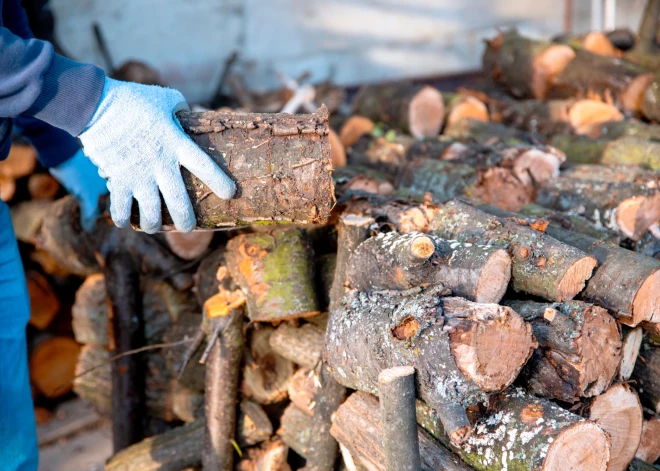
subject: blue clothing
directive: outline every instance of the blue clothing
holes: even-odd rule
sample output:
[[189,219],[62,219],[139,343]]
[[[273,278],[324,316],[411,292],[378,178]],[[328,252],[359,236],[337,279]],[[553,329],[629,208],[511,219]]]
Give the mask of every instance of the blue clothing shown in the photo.
[[6,204],[0,201],[0,372],[0,448],[0,469],[8,471],[36,471],[38,462],[38,452],[36,434],[36,427],[30,389],[27,357],[26,328],[29,318],[29,298],[23,269],[11,221],[9,209]]
[[72,138],[68,137],[62,130],[72,136],[78,136],[88,124],[98,105],[104,85],[104,71],[92,65],[77,63],[55,53],[50,43],[32,38],[25,13],[18,0],[0,0],[0,160],[6,158],[10,147],[13,118],[21,116],[33,118],[26,123],[34,126],[39,120],[60,129],[56,130],[43,124],[37,124],[32,136],[25,122],[20,123],[26,135],[36,147],[42,164],[47,167],[55,166],[71,157],[75,152]]

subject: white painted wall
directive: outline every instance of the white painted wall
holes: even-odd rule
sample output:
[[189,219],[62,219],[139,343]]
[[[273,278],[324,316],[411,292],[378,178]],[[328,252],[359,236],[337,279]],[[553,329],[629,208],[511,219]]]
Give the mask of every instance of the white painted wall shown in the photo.
[[[64,48],[78,59],[103,65],[93,38],[91,25],[95,21],[100,24],[115,64],[131,58],[143,60],[156,68],[169,85],[181,90],[191,102],[203,102],[212,96],[224,59],[236,49],[240,54],[239,68],[251,88],[263,89],[279,86],[274,71],[279,70],[293,77],[310,70],[313,80],[320,81],[330,77],[337,83],[345,85],[474,70],[479,67],[484,38],[492,37],[498,28],[517,26],[522,32],[539,37],[547,37],[562,31],[563,0],[364,0],[50,0],[57,22],[57,33]],[[637,25],[644,0],[617,0],[617,26]],[[587,30],[589,23],[589,0],[574,0],[574,27],[577,32]]]

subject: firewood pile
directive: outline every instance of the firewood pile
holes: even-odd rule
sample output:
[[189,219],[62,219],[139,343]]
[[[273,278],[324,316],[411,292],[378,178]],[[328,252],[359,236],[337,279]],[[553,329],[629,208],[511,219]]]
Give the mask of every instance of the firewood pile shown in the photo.
[[[30,367],[36,392],[50,398],[65,376],[75,392],[112,419],[115,454],[106,465],[106,471],[210,469],[251,471],[412,470],[651,470],[660,453],[660,143],[660,81],[655,75],[660,55],[645,46],[645,25],[637,37],[619,32],[536,41],[509,30],[488,41],[483,59],[484,85],[445,92],[425,83],[362,87],[347,108],[343,91],[326,84],[311,91],[291,80],[281,93],[255,98],[234,78],[228,81],[243,109],[180,113],[183,129],[238,181],[239,197],[226,203],[183,170],[200,229],[188,235],[172,232],[164,213],[165,232],[155,236],[115,228],[106,215],[98,220],[94,233],[81,232],[75,199],[64,196],[45,173],[33,173],[13,214],[18,233],[37,269],[28,271],[35,332],[45,331],[61,307],[56,280],[78,278],[71,309],[73,338],[47,336],[52,345],[42,352],[35,333]],[[34,170],[17,157],[0,164],[4,199],[11,199],[11,184]],[[311,114],[264,114],[283,109]],[[330,107],[320,106],[326,96],[335,99]],[[11,154],[30,150],[17,143]]]

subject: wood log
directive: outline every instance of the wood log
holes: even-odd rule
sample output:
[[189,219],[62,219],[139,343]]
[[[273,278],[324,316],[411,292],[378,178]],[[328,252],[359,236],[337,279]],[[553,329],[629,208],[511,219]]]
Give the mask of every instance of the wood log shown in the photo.
[[46,201],[24,201],[11,206],[10,211],[15,234],[17,240],[33,245],[37,245],[37,238],[43,221],[46,216],[51,210],[52,206],[52,202]]
[[[610,456],[610,440],[608,434],[597,424],[561,408],[550,401],[527,394],[523,389],[515,388],[490,397],[486,413],[478,419],[468,440],[461,447],[452,446],[452,450],[460,456],[464,462],[479,471],[498,471],[502,469],[543,470],[606,471]],[[429,433],[440,440],[446,440],[438,415],[426,405],[418,403],[418,421]]]
[[384,122],[392,127],[397,128],[417,138],[439,135],[444,119],[445,109],[442,94],[433,87],[421,85],[403,85],[401,86],[364,87],[359,92],[353,103],[353,114],[364,116],[377,122]]
[[348,161],[351,165],[358,165],[376,169],[388,173],[395,174],[401,166],[405,163],[406,157],[406,150],[415,142],[413,138],[396,131],[390,130],[385,133],[379,128],[375,128],[371,134],[362,135],[351,147],[347,149]]
[[564,229],[555,224],[542,220],[532,221],[516,218],[514,213],[504,212],[498,208],[485,205],[477,205],[480,209],[521,224],[529,224],[531,228],[535,227],[549,236],[553,238],[587,253],[599,262],[593,274],[586,283],[586,287],[581,294],[583,300],[599,305],[609,310],[623,323],[634,326],[645,320],[657,322],[657,306],[660,301],[660,281],[659,266],[656,260],[622,248],[608,242]]
[[59,182],[49,174],[43,173],[38,173],[30,176],[27,183],[28,189],[31,199],[36,200],[53,200],[61,188]]
[[10,202],[13,198],[16,193],[16,185],[15,180],[4,176],[0,176],[0,200],[4,202]]
[[[140,288],[140,276],[133,256],[123,248],[118,247],[106,257],[105,277],[109,308],[110,349],[114,356],[145,346],[144,326]],[[113,451],[116,453],[142,440],[145,436],[144,424],[145,410],[145,371],[142,353],[137,353],[120,358],[111,364],[112,378],[112,415]]]
[[469,300],[486,303],[496,303],[501,300],[507,288],[511,271],[511,259],[507,251],[500,248],[482,245],[465,244],[415,232],[400,235],[394,232],[390,232],[371,237],[357,247],[350,259],[346,274],[350,288],[362,291],[383,290],[403,290],[425,285],[438,283],[450,289],[453,295],[464,297]]
[[459,298],[441,298],[449,292],[441,285],[412,293],[381,292],[363,293],[352,291],[347,294],[342,307],[329,320],[324,357],[334,377],[345,386],[377,394],[377,375],[380,370],[394,366],[410,365],[417,369],[418,395],[439,411],[452,442],[459,443],[469,434],[470,426],[464,409],[485,399],[486,393],[499,391],[508,386],[516,377],[536,346],[530,328],[512,309],[490,304],[475,303]]
[[630,29],[626,28],[618,28],[613,30],[606,33],[606,35],[613,45],[618,49],[625,52],[633,48],[636,42],[636,35]]
[[344,213],[373,218],[380,225],[389,225],[398,232],[405,233],[415,231],[427,233],[438,208],[432,201],[426,200],[420,204],[415,202],[386,198],[376,195],[359,195],[342,202]]
[[307,457],[309,441],[311,437],[311,432],[313,416],[306,413],[293,404],[289,404],[282,415],[280,423],[280,427],[277,433],[290,448],[303,458]]
[[302,411],[313,417],[314,405],[315,407],[314,398],[318,390],[318,379],[313,370],[305,368],[299,368],[291,379],[288,388],[288,395],[292,404]]
[[536,202],[545,207],[586,216],[595,222],[616,231],[635,241],[639,240],[653,223],[660,218],[660,193],[657,189],[659,182],[658,176],[655,172],[627,167],[614,167],[583,165],[568,169],[559,177],[543,184],[537,193]]
[[660,145],[653,141],[634,136],[626,136],[611,140],[596,140],[583,136],[555,136],[551,139],[550,144],[564,152],[569,162],[584,164],[629,165],[637,165],[654,170],[660,170]]
[[638,361],[637,360],[631,379],[636,382],[638,392],[643,405],[647,407],[655,413],[660,413],[660,349],[652,345],[646,339],[642,345]]
[[471,243],[491,244],[508,249],[512,257],[512,285],[513,289],[542,297],[551,301],[565,301],[573,299],[584,287],[597,263],[595,258],[588,256],[583,252],[560,242],[541,232],[509,220],[493,217],[463,202],[451,201],[437,211],[430,230],[441,237]]
[[533,144],[538,143],[538,139],[531,133],[495,122],[484,122],[472,119],[463,119],[444,130],[442,135],[461,140],[468,140],[478,142],[482,144],[490,145],[497,143],[513,146],[525,144]]
[[641,440],[635,456],[638,459],[648,463],[654,463],[660,456],[660,417],[654,414],[647,414],[644,419],[642,429]]
[[287,389],[293,375],[293,365],[291,361],[278,355],[270,346],[269,340],[275,329],[269,326],[262,326],[261,328],[252,330],[248,339],[247,359],[243,371],[241,387],[241,391],[244,396],[260,404],[274,404],[287,398]]
[[236,439],[237,443],[240,447],[251,446],[262,442],[269,439],[273,434],[273,429],[272,424],[268,416],[260,405],[248,400],[242,400],[240,404],[240,408],[237,419]]
[[374,130],[375,124],[372,120],[363,116],[353,115],[344,122],[341,128],[339,136],[341,141],[345,148],[352,147],[362,135],[369,134]]
[[356,165],[352,165],[336,170],[333,174],[333,179],[337,196],[342,199],[346,198],[350,194],[355,194],[370,193],[382,195],[390,195],[394,193],[394,186],[395,176],[377,170],[373,168]]
[[269,340],[270,346],[275,353],[305,368],[312,370],[316,369],[321,360],[324,342],[324,331],[311,324],[303,324],[299,328],[287,323],[283,323],[271,334]]
[[535,41],[521,36],[514,30],[500,34],[488,42],[483,58],[483,67],[485,74],[507,88],[510,93],[519,98],[528,98],[545,99],[553,79],[575,58],[576,54],[569,46],[542,41]]
[[529,391],[534,394],[571,403],[578,401],[582,397],[593,397],[604,393],[613,381],[621,362],[621,334],[616,322],[605,309],[578,301],[573,301],[562,303],[540,303],[532,301],[506,301],[505,305],[510,307],[531,325],[539,346],[523,370],[522,377]]
[[279,321],[288,319],[313,316],[319,313],[318,303],[314,287],[313,262],[313,252],[305,233],[299,229],[277,229],[267,233],[256,233],[238,236],[229,241],[227,245],[227,268],[245,293],[247,301],[248,315],[252,321]]
[[292,471],[287,461],[289,448],[279,437],[275,437],[264,443],[258,447],[248,449],[246,457],[239,462],[236,467],[236,471]]
[[638,327],[633,328],[623,325],[622,327],[622,337],[621,360],[618,375],[618,379],[621,381],[628,381],[632,375],[640,350],[644,334],[643,328],[638,326]]
[[331,155],[331,162],[333,169],[344,167],[347,163],[346,150],[342,142],[337,134],[330,128],[328,128],[328,138],[330,147]]
[[[176,114],[184,131],[221,167],[234,179],[238,188],[236,197],[226,201],[213,194],[202,181],[186,169],[182,169],[183,178],[195,213],[198,228],[214,229],[260,223],[286,222],[303,224],[325,222],[334,203],[334,195],[331,178],[330,147],[328,139],[328,111],[322,106],[315,114],[305,115],[232,113],[216,112],[180,112]],[[172,222],[165,205],[162,205],[164,230],[172,228]],[[134,211],[131,222],[139,226],[139,215]]]
[[48,279],[35,270],[28,270],[25,275],[26,277],[27,287],[30,300],[30,317],[29,324],[40,330],[44,330],[51,324],[61,308],[61,304],[58,298],[50,284]]
[[15,184],[15,180],[32,174],[37,165],[37,153],[34,147],[26,141],[14,141],[11,146],[10,151],[5,160],[0,161],[0,182],[4,185]]
[[192,260],[196,259],[205,253],[213,239],[213,232],[207,231],[196,231],[188,233],[184,233],[176,231],[165,232],[164,237],[170,250],[181,259],[188,260]]
[[660,2],[653,0],[646,1],[646,3],[638,31],[638,39],[635,45],[636,49],[646,52],[652,52],[656,51],[657,47],[658,18],[660,15]]
[[621,57],[621,52],[612,42],[608,34],[598,31],[593,31],[586,34],[566,36],[563,36],[555,40],[555,42],[566,44],[577,50],[582,49],[598,55],[609,57]]
[[608,471],[624,471],[633,459],[640,444],[642,434],[643,418],[642,408],[637,393],[627,384],[621,383],[613,386],[603,393],[590,401],[584,414],[585,418],[596,422],[603,430],[609,434],[611,440],[610,459],[607,467]]
[[659,468],[653,465],[637,459],[634,459],[630,464],[628,470],[629,471],[657,471]]
[[475,96],[459,92],[457,93],[443,93],[443,98],[445,105],[445,126],[451,126],[463,119],[473,119],[481,121],[488,121],[489,117],[488,110],[485,104]]
[[623,121],[608,121],[603,123],[593,130],[592,137],[612,140],[624,137],[635,137],[652,140],[660,139],[660,126],[653,123],[648,123],[638,120],[632,119],[628,119]]
[[80,345],[70,338],[62,336],[46,336],[36,340],[31,352],[29,362],[29,368],[31,381],[36,390],[45,397],[53,399],[66,395],[72,388],[71,382],[74,378],[77,359],[80,351]]
[[409,366],[402,366],[385,369],[378,374],[378,385],[382,427],[384,432],[383,445],[385,457],[385,463],[387,471],[416,471],[421,469],[421,465],[415,405],[415,369]]
[[[350,396],[338,410],[334,417],[331,432],[336,439],[349,451],[355,462],[370,470],[379,471],[386,471],[386,452],[383,445],[384,432],[378,402],[373,396],[362,392],[356,392]],[[426,433],[421,427],[417,427],[415,431],[418,437],[420,452],[421,466],[415,469],[427,470],[466,471],[470,468],[464,464],[452,453]]]
[[[202,348],[197,348],[192,354],[181,371],[183,361],[189,345],[182,345],[165,349],[162,354],[166,362],[167,368],[171,375],[182,385],[195,391],[203,392],[205,381],[205,374],[206,366],[199,362],[203,353]],[[171,343],[187,339],[191,340],[200,335],[203,318],[200,313],[192,312],[182,313],[177,320],[169,326],[163,334],[163,343]]]

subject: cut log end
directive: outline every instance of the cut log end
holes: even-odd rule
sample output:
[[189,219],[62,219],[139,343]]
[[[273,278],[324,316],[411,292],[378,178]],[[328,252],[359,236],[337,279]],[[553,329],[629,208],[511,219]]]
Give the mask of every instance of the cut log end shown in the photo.
[[175,231],[169,231],[164,234],[165,239],[171,251],[180,258],[187,260],[194,260],[203,254],[209,246],[214,236],[213,231],[197,231],[186,233]]
[[60,189],[60,183],[49,174],[43,173],[31,175],[28,180],[28,190],[32,199],[35,200],[53,200]]
[[378,376],[378,380],[379,384],[388,384],[402,377],[405,377],[416,374],[414,368],[410,366],[400,366],[396,367],[389,368],[380,372]]
[[371,133],[375,127],[375,123],[370,119],[363,116],[355,115],[352,116],[345,122],[341,128],[339,136],[341,142],[346,148],[350,147],[357,142],[357,141],[362,135]]
[[635,296],[633,302],[633,321],[635,324],[643,321],[660,322],[660,270],[656,270],[645,280]]
[[16,192],[16,184],[14,179],[0,175],[0,200],[7,202],[11,201],[14,196]]
[[514,173],[519,180],[525,184],[542,183],[559,175],[559,170],[560,166],[565,160],[565,156],[562,152],[555,149],[549,149],[549,151],[543,151],[539,149],[533,148],[520,155],[516,160],[513,169]]
[[489,115],[487,107],[482,101],[475,97],[471,96],[466,96],[457,104],[453,106],[446,119],[446,127],[450,127],[457,123],[461,120],[467,118],[473,119],[477,121],[488,122],[489,120]]
[[611,441],[610,459],[607,471],[623,471],[634,457],[640,443],[642,433],[643,419],[642,407],[635,391],[626,384],[619,384],[612,387],[605,393],[594,399],[590,411],[589,419],[595,421],[610,435]]
[[656,416],[652,416],[649,420],[645,420],[643,425],[641,441],[636,453],[635,457],[648,463],[654,463],[660,456],[660,418]]
[[603,32],[594,31],[587,34],[584,38],[582,45],[583,48],[588,51],[598,55],[610,57],[620,57],[621,53],[613,44],[609,38]]
[[549,47],[534,60],[533,69],[533,74],[531,88],[534,98],[539,99],[545,99],[551,80],[561,72],[575,56],[573,49],[565,45],[554,45]]
[[624,109],[635,111],[640,111],[642,108],[646,91],[654,80],[654,73],[639,74],[628,86],[625,91],[621,96],[621,103]]
[[571,427],[554,440],[550,447],[542,468],[543,471],[566,471],[566,469],[588,471],[606,471],[610,455],[610,447],[609,440],[606,434],[597,424],[588,422],[580,422]]
[[584,289],[586,281],[590,278],[593,271],[597,264],[596,258],[590,257],[583,257],[572,264],[565,273],[558,285],[558,291],[559,297],[558,301],[566,301],[571,300],[580,292]]
[[33,350],[30,360],[30,373],[33,384],[43,395],[49,398],[55,398],[63,396],[71,390],[80,349],[80,345],[70,338],[66,337],[53,337],[43,341]]
[[624,120],[624,116],[615,106],[596,100],[587,99],[579,101],[571,106],[568,119],[573,130],[578,134],[592,135],[593,132],[597,132],[599,126],[607,122]]
[[641,195],[626,199],[619,204],[616,209],[616,222],[621,233],[634,241],[639,241],[648,230],[660,217],[660,192],[656,192],[655,194],[648,196]]
[[504,296],[510,280],[512,263],[510,255],[507,251],[503,250],[497,250],[489,257],[480,274],[477,283],[477,288],[475,294],[475,301],[487,303],[492,302],[497,302]]
[[346,152],[345,147],[340,138],[332,129],[328,128],[328,136],[330,147],[331,161],[333,168],[340,168],[346,166],[347,162]]
[[410,247],[410,253],[416,260],[423,261],[427,260],[435,251],[435,245],[432,239],[428,236],[423,235],[414,238],[411,242]]
[[419,91],[410,102],[409,111],[409,126],[411,135],[418,138],[429,137],[434,137],[439,134],[444,120],[444,114],[445,110],[443,98],[440,92],[436,89],[432,87],[426,86]]

